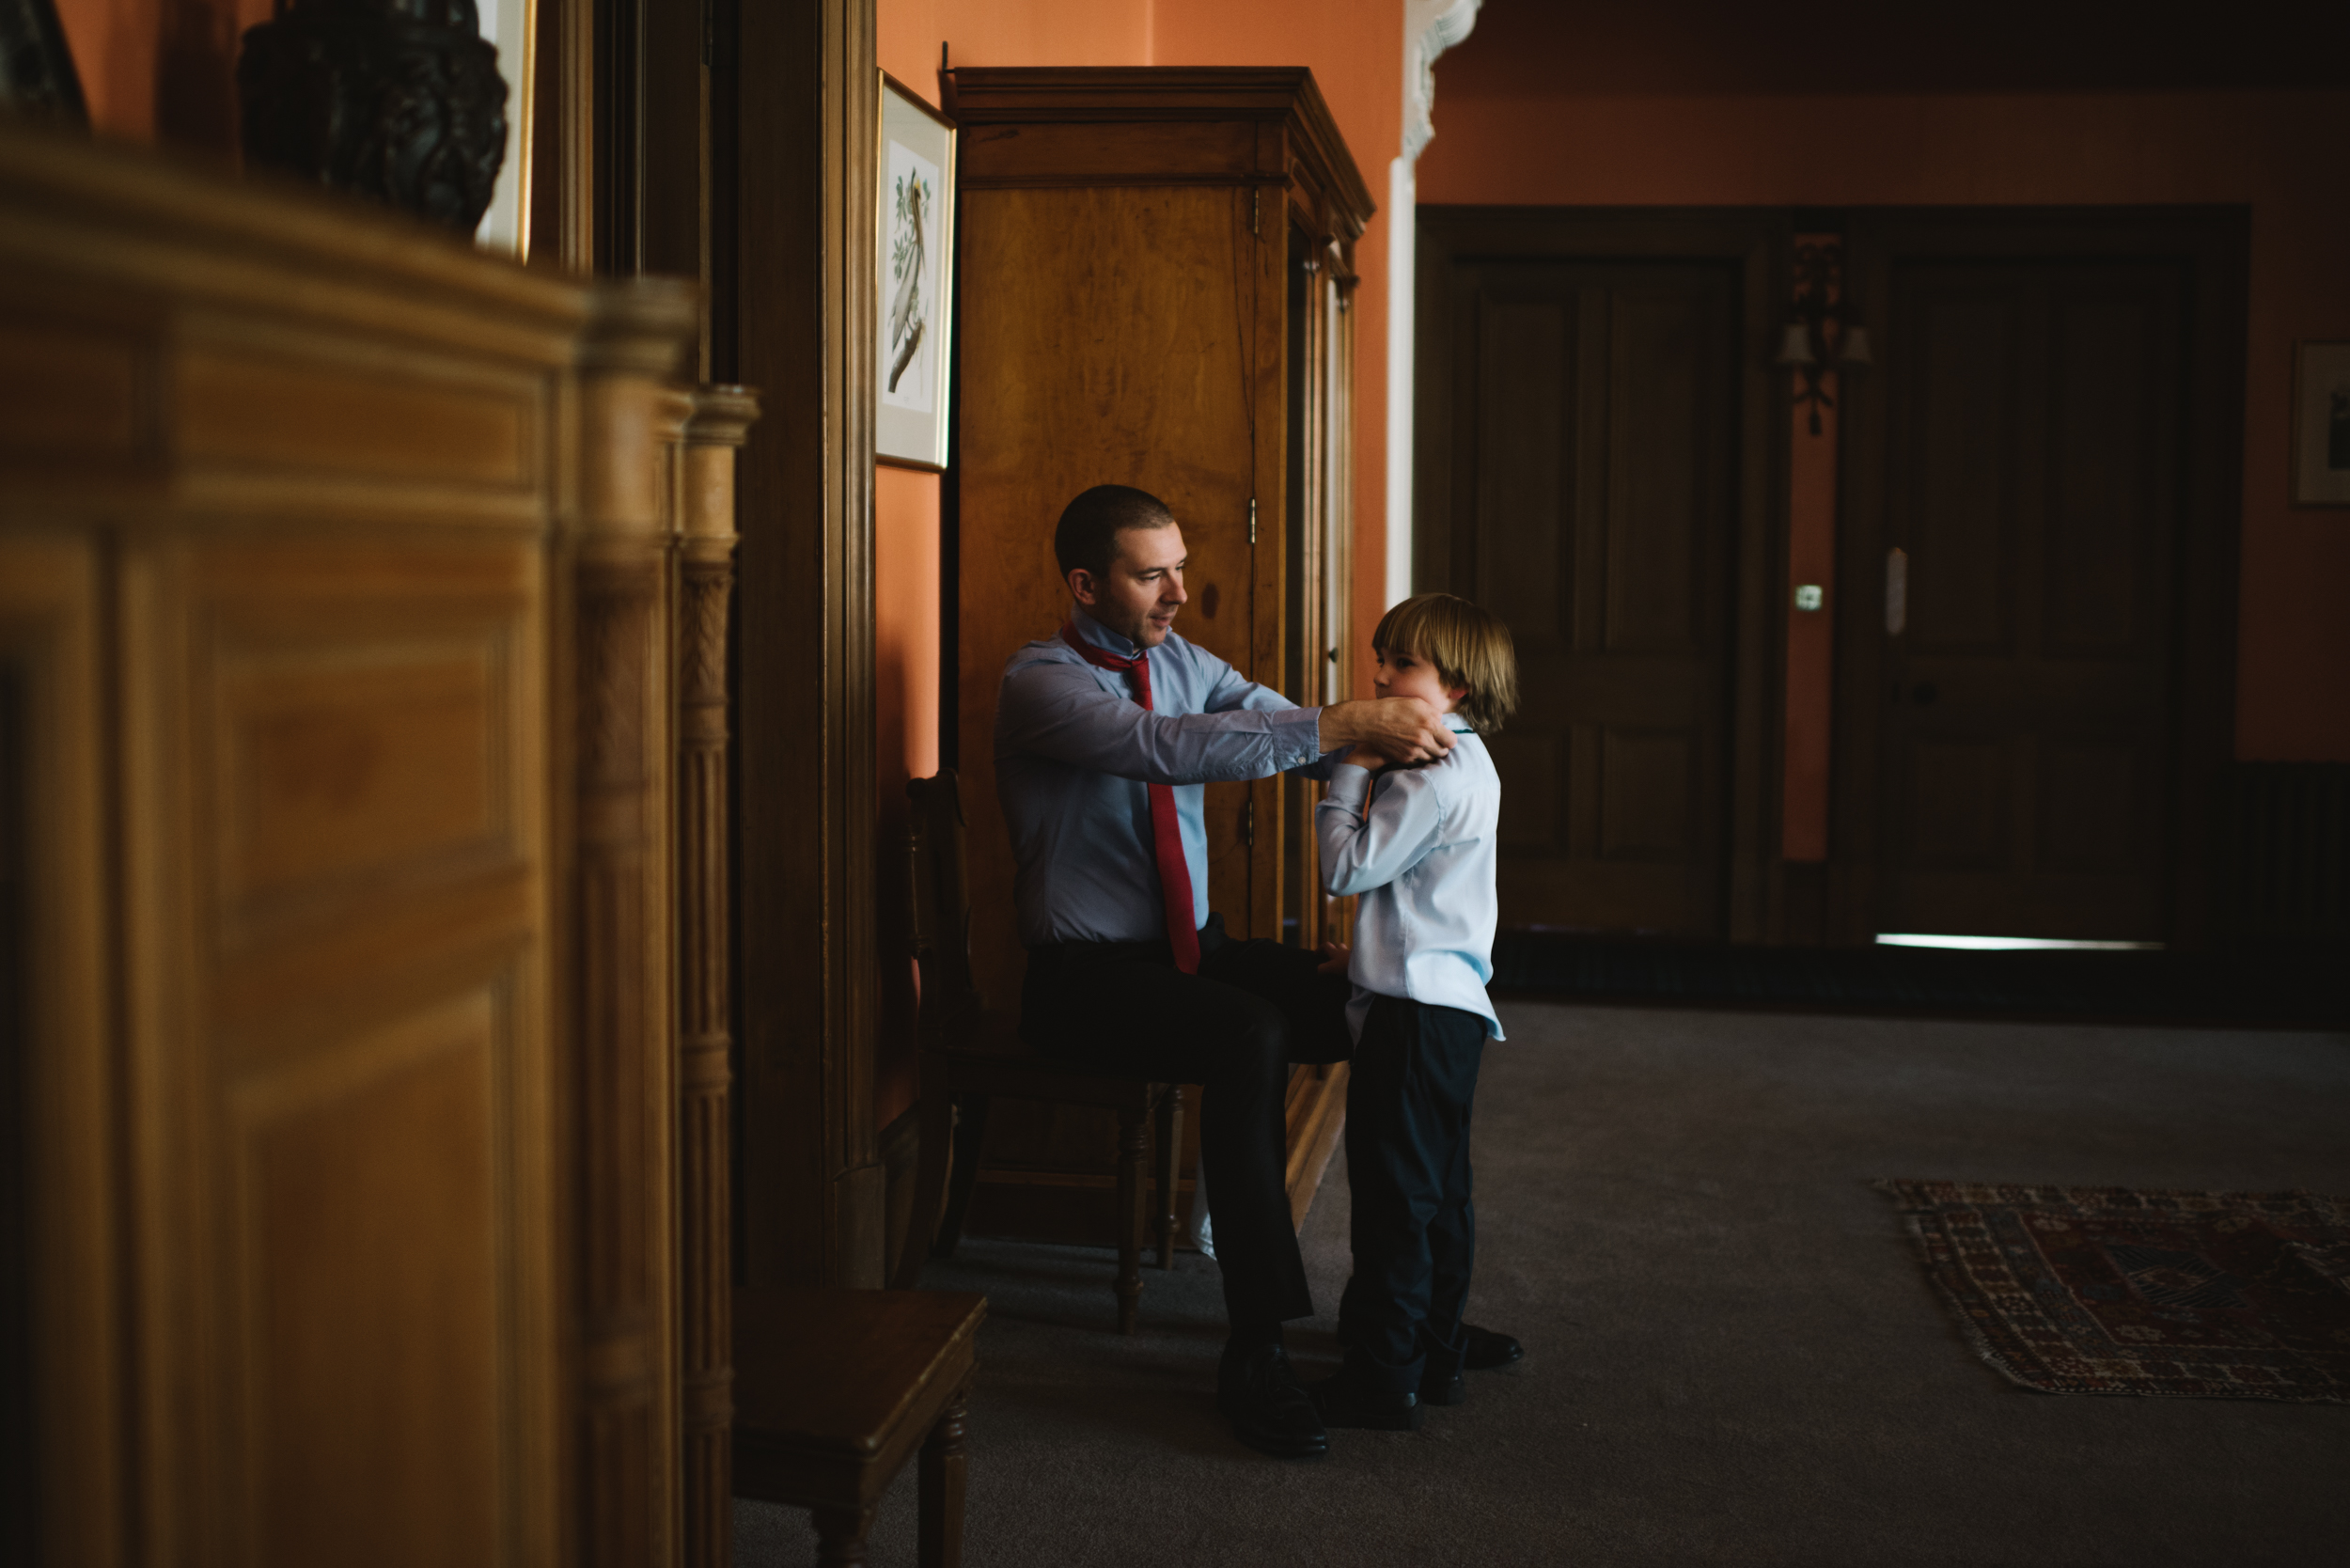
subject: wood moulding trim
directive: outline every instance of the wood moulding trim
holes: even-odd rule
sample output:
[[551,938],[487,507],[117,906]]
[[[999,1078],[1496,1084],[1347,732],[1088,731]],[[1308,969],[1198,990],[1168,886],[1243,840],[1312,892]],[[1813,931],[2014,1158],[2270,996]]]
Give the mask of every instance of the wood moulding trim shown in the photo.
[[680,729],[680,1054],[679,1058],[681,1397],[682,1457],[682,1560],[687,1568],[723,1568],[730,1551],[732,1381],[730,1090],[732,1052],[727,652],[735,544],[734,459],[759,412],[757,396],[728,385],[694,392],[683,433],[678,499],[682,614],[677,651]]
[[[961,68],[951,72],[948,112],[966,133],[984,126],[1058,123],[1152,123],[1248,121],[1284,126],[1314,169],[1327,170],[1339,239],[1357,239],[1377,209],[1309,70],[1302,67],[1200,68],[1186,67],[1032,68]],[[1261,166],[1249,174],[1188,176],[1138,168],[1130,175],[1098,172],[996,177],[966,170],[961,183],[966,189],[1100,184],[1292,186],[1298,180],[1291,168]]]
[[76,277],[103,277],[113,297],[145,289],[178,301],[204,301],[263,310],[275,321],[291,317],[373,329],[394,321],[402,337],[471,348],[489,342],[528,362],[561,362],[590,309],[581,281],[517,266],[485,266],[480,252],[441,229],[357,197],[343,197],[259,172],[243,178],[160,157],[124,157],[119,149],[27,125],[11,125],[0,139],[0,201],[12,214],[0,238],[0,259],[51,268],[70,261]]
[[878,982],[873,709],[874,268],[878,87],[872,0],[795,0],[730,8],[737,45],[719,49],[713,69],[728,74],[719,100],[736,105],[727,149],[733,262],[718,269],[729,354],[713,356],[722,373],[764,386],[765,415],[741,453],[737,725],[741,1073],[744,1102],[742,1274],[748,1284],[875,1287],[883,1283],[885,1191],[872,1110]]
[[685,400],[662,386],[695,328],[694,291],[673,281],[638,279],[600,283],[582,358],[579,413],[580,491],[571,534],[565,669],[572,723],[571,902],[567,1035],[574,1042],[574,1202],[571,1241],[578,1328],[576,1529],[586,1562],[639,1563],[666,1557],[675,1486],[673,1101],[675,1011],[669,815],[673,779],[670,702],[673,493],[665,494],[666,445],[675,446]]

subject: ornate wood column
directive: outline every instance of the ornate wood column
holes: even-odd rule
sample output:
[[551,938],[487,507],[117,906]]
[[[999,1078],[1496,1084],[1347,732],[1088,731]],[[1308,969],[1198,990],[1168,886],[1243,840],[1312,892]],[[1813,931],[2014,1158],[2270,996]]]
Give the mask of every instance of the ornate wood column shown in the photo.
[[690,1568],[725,1568],[730,1560],[731,1463],[729,1058],[731,1048],[728,681],[728,618],[734,579],[736,455],[759,412],[757,395],[742,387],[717,386],[694,392],[680,458],[679,796],[680,911],[680,1295],[683,1466],[682,1561]]
[[662,437],[675,443],[689,405],[663,386],[697,323],[694,290],[670,280],[631,279],[600,283],[581,374],[577,428],[582,480],[570,552],[569,695],[574,705],[574,925],[569,982],[577,1147],[574,1257],[581,1360],[576,1461],[582,1505],[572,1560],[594,1565],[662,1564],[672,1560],[677,1465],[673,1300],[674,1103],[670,672],[671,541]]

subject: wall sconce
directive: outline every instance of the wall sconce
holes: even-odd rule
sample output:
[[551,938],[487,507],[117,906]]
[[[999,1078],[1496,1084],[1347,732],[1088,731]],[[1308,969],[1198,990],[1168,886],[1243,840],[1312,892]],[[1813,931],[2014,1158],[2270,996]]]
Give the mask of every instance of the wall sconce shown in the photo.
[[1857,313],[1841,292],[1841,246],[1833,243],[1798,243],[1794,256],[1795,293],[1791,319],[1785,328],[1776,364],[1797,371],[1802,379],[1794,400],[1797,407],[1809,406],[1809,432],[1815,436],[1822,434],[1821,408],[1837,406],[1821,383],[1825,371],[1856,369],[1873,364],[1867,330],[1856,320]]

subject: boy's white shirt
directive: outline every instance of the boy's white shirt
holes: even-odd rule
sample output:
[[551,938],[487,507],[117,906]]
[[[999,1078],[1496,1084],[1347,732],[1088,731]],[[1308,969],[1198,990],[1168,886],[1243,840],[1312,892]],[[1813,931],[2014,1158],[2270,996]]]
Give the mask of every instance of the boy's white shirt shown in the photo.
[[1326,890],[1333,896],[1360,895],[1349,976],[1354,987],[1348,1020],[1357,1042],[1373,996],[1399,997],[1467,1011],[1484,1019],[1494,1040],[1505,1038],[1486,992],[1496,927],[1499,779],[1482,740],[1457,720],[1447,720],[1457,740],[1442,760],[1380,774],[1345,762],[1335,767],[1316,823]]

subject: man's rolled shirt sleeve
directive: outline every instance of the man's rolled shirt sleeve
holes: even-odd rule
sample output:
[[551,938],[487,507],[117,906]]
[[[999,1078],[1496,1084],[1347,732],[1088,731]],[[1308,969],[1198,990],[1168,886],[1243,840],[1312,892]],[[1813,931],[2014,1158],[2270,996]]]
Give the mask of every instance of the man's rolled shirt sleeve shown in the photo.
[[[1246,678],[1228,666],[1204,705],[1208,713],[1223,713],[1244,708],[1263,712],[1289,711],[1310,712],[1314,716],[1318,734],[1322,709],[1300,710],[1285,697]],[[1327,780],[1349,747],[1341,746],[1319,753],[1313,760],[1283,769],[1293,776]]]
[[1169,714],[1145,710],[1132,698],[1107,692],[1083,664],[1040,661],[1014,671],[1003,685],[998,718],[998,752],[1006,749],[1144,783],[1177,785],[1253,779],[1317,763],[1320,760],[1320,710],[1299,708],[1252,683],[1235,706],[1217,712]]

